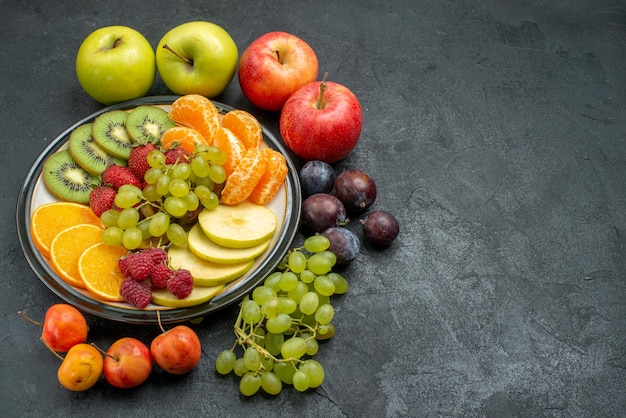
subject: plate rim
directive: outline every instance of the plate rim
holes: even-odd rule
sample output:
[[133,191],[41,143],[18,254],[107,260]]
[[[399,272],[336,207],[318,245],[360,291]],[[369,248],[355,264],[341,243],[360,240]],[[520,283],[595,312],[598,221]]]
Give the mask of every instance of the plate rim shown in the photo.
[[[149,96],[105,107],[79,120],[58,134],[35,159],[24,178],[18,194],[16,209],[16,219],[18,238],[23,253],[32,271],[51,291],[66,302],[87,313],[103,318],[120,322],[137,324],[176,323],[188,321],[220,310],[239,300],[276,268],[290,247],[296,235],[300,219],[301,203],[301,191],[296,167],[283,143],[262,124],[263,137],[268,147],[278,150],[284,155],[288,166],[288,173],[285,183],[287,199],[284,222],[271,253],[257,266],[254,274],[250,279],[235,284],[209,301],[192,307],[143,310],[113,306],[88,297],[61,280],[51,268],[39,251],[35,249],[30,234],[30,216],[34,191],[42,170],[45,159],[64,145],[71,132],[77,127],[94,119],[101,114],[111,110],[124,110],[143,105],[168,105],[181,96],[172,95]],[[211,100],[221,111],[228,111],[236,108],[221,102]]]

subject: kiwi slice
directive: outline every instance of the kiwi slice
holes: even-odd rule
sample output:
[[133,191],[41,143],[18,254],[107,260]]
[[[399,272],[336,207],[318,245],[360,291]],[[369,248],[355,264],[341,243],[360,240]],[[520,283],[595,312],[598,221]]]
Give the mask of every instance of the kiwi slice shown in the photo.
[[125,165],[126,161],[108,154],[93,140],[92,131],[92,123],[86,123],[74,129],[70,135],[68,144],[70,153],[76,162],[85,170],[94,175],[99,175],[109,166],[114,164],[119,165]]
[[94,120],[92,128],[92,133],[94,141],[107,153],[121,159],[127,160],[130,156],[130,152],[133,142],[126,129],[126,121],[128,113],[122,110],[111,110],[100,115]]
[[168,112],[159,107],[147,105],[143,105],[137,107],[128,113],[126,121],[126,128],[130,136],[135,142],[144,144],[150,142],[154,144],[158,144],[164,132],[170,128],[176,126],[174,122],[169,117]]
[[67,201],[85,204],[89,204],[89,195],[92,189],[100,184],[100,177],[91,174],[82,168],[73,158],[69,150],[66,149],[55,153],[48,157],[44,163],[42,170],[42,176],[44,183],[49,191],[56,197],[62,200]]

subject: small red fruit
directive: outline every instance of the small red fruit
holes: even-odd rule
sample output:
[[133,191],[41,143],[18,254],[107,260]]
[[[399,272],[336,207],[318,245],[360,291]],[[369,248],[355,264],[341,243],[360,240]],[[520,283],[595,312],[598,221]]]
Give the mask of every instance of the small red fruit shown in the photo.
[[102,374],[103,368],[103,359],[99,350],[90,344],[81,343],[74,346],[68,351],[57,373],[57,377],[61,385],[67,389],[73,391],[84,391],[89,389],[95,385]]
[[148,143],[140,145],[131,148],[130,155],[128,161],[128,167],[131,172],[135,175],[135,177],[141,181],[143,181],[145,173],[151,168],[147,161],[147,156],[150,152],[157,148],[151,143]]
[[113,343],[108,350],[105,357],[103,366],[105,379],[113,386],[119,388],[130,388],[138,386],[147,380],[152,370],[152,359],[150,351],[144,343],[134,338],[126,337],[118,340]]
[[21,312],[18,313],[32,323],[43,327],[41,339],[46,346],[54,352],[67,352],[75,345],[86,342],[88,330],[86,319],[79,310],[68,304],[55,304],[48,309],[45,316],[43,324],[36,322]]
[[113,189],[118,190],[122,185],[129,184],[134,185],[140,188],[142,187],[142,181],[136,177],[128,167],[117,165],[111,165],[104,170],[101,176],[103,185],[110,185]]
[[91,191],[89,197],[89,204],[91,208],[95,215],[99,217],[107,210],[111,209],[116,208],[115,201],[116,192],[113,188],[106,186],[98,186]]
[[181,375],[189,372],[194,369],[200,360],[201,354],[201,345],[197,334],[190,328],[184,325],[179,325],[167,331],[166,331],[154,338],[150,347],[150,351],[155,362],[164,370],[172,374]]

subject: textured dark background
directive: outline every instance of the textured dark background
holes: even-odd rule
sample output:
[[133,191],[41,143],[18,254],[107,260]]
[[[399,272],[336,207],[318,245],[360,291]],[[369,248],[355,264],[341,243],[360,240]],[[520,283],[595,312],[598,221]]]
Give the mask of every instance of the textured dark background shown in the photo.
[[[624,416],[626,377],[626,71],[626,3],[622,0],[524,1],[476,0],[369,1],[111,1],[89,4],[82,1],[0,1],[0,100],[2,203],[0,338],[0,402],[3,416],[240,416],[518,416],[522,417]],[[83,38],[98,27],[120,23],[141,31],[155,46],[167,29],[190,20],[211,20],[228,30],[242,51],[253,39],[273,29],[291,32],[308,41],[318,54],[321,69],[356,92],[365,111],[362,139],[355,151],[335,168],[357,167],[371,174],[380,190],[375,208],[391,210],[401,223],[401,237],[382,253],[366,247],[344,273],[351,283],[350,292],[335,302],[337,334],[316,356],[326,366],[326,380],[320,389],[301,394],[288,387],[277,397],[241,398],[235,379],[216,377],[212,365],[219,350],[230,347],[234,306],[209,317],[193,328],[199,333],[205,353],[198,368],[188,376],[174,379],[156,372],[144,386],[130,391],[116,391],[103,382],[86,393],[74,394],[56,384],[57,361],[38,340],[38,330],[17,316],[18,309],[41,318],[49,305],[59,301],[29,269],[16,237],[15,210],[17,194],[30,165],[59,132],[102,107],[83,94],[74,75],[74,56]],[[131,335],[148,342],[157,332],[156,327],[123,325],[88,316],[92,340],[105,347],[116,338]],[[277,116],[252,109],[235,80],[218,100],[252,111],[277,135]],[[169,94],[159,79],[150,94]],[[355,219],[349,227],[358,232]]]

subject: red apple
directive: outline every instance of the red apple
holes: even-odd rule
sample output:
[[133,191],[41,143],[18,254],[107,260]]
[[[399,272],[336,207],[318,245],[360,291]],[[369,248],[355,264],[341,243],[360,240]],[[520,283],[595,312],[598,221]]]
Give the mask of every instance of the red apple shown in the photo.
[[149,376],[152,370],[152,359],[150,351],[144,343],[134,338],[126,337],[118,340],[113,343],[108,350],[104,359],[104,375],[106,380],[113,386],[119,388],[130,388],[135,387],[143,383]]
[[244,94],[253,105],[262,109],[270,111],[279,111],[292,93],[305,84],[317,80],[318,74],[318,61],[315,52],[305,41],[294,35],[283,32],[270,32],[254,40],[241,55],[238,70],[239,83]]
[[362,110],[359,101],[352,91],[338,83],[322,81],[309,83],[292,94],[283,107],[280,117],[280,132],[285,143],[296,155],[305,161],[320,160],[329,163],[338,161],[346,157],[356,146],[360,137],[362,125]]
[[155,362],[164,370],[170,373],[179,375],[190,372],[199,362],[201,355],[201,345],[197,334],[190,328],[184,325],[179,325],[155,337],[150,346],[150,351]]

